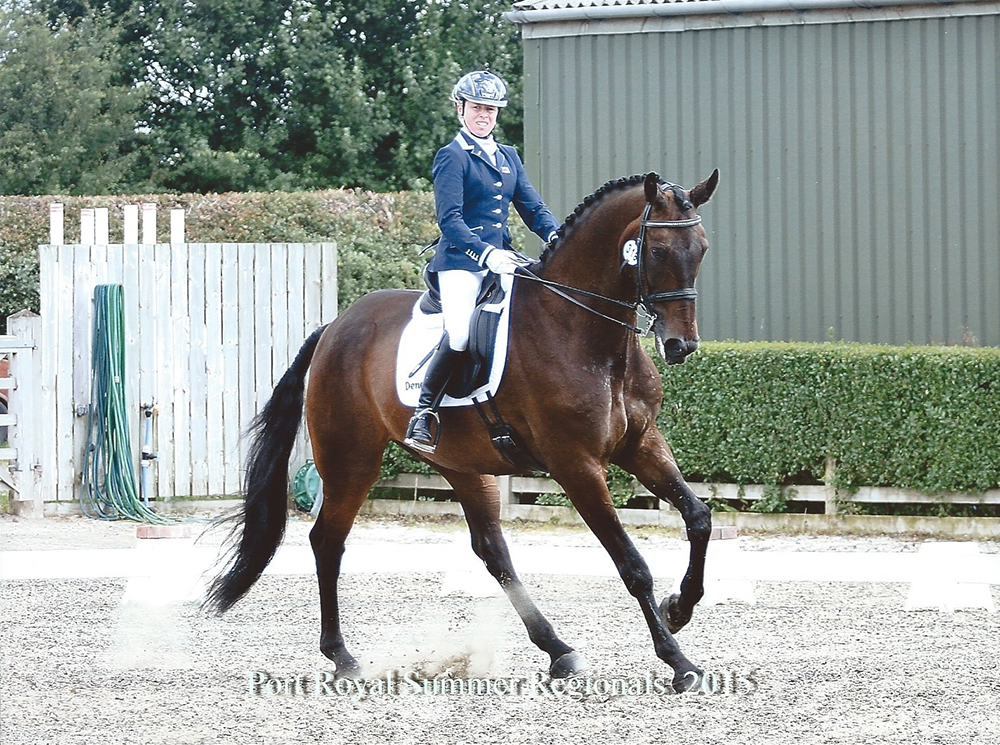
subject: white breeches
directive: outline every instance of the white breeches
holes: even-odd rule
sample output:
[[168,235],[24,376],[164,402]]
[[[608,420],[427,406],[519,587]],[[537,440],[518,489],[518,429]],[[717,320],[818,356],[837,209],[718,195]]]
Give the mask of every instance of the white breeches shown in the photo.
[[469,340],[471,318],[480,290],[483,278],[487,275],[488,271],[473,272],[462,270],[448,270],[437,273],[443,313],[444,327],[449,337],[449,345],[453,351],[461,351],[467,348]]

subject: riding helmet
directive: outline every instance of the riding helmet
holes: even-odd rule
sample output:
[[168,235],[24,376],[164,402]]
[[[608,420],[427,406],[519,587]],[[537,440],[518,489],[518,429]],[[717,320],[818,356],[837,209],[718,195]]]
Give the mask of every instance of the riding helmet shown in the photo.
[[462,76],[454,87],[451,94],[450,99],[457,104],[462,101],[467,101],[502,108],[506,107],[508,102],[506,85],[500,77],[488,71],[473,71]]

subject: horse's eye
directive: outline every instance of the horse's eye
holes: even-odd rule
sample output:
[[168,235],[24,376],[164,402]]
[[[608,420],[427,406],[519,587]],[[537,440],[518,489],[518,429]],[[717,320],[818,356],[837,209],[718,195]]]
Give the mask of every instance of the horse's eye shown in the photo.
[[668,252],[665,246],[652,246],[651,249],[651,254],[653,258],[659,260],[663,260],[667,258]]

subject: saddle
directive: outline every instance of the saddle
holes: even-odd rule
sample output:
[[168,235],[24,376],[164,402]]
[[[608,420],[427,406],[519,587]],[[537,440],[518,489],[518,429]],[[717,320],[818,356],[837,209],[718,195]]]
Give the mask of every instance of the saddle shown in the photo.
[[[489,273],[483,283],[470,324],[470,336],[468,348],[459,362],[456,370],[446,387],[446,393],[453,398],[466,398],[474,391],[487,384],[496,349],[497,333],[501,316],[500,306],[506,295],[497,275]],[[424,267],[424,279],[427,289],[418,301],[419,310],[427,315],[441,313],[442,309],[437,274]],[[429,354],[420,364],[426,364]]]

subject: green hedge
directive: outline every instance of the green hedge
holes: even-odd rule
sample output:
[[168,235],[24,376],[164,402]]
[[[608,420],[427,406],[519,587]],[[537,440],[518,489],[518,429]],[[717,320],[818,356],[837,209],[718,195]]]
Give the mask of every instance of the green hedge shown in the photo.
[[[864,485],[910,488],[928,492],[976,492],[1000,487],[1000,348],[893,347],[850,344],[706,343],[683,366],[660,366],[665,400],[657,423],[674,450],[680,468],[689,480],[778,486],[823,482],[827,455],[835,458],[837,488],[850,491]],[[384,478],[403,472],[430,472],[393,446],[382,469]],[[613,470],[608,482],[616,486],[616,501],[624,503],[629,496],[621,486],[621,473]]]
[[931,491],[973,492],[1000,487],[1000,348],[898,347],[851,344],[706,343],[683,366],[661,367],[664,384],[664,403],[658,423],[674,450],[679,464],[689,479],[772,485],[822,482],[827,455],[836,460],[836,486],[849,491],[861,486],[887,486]]

